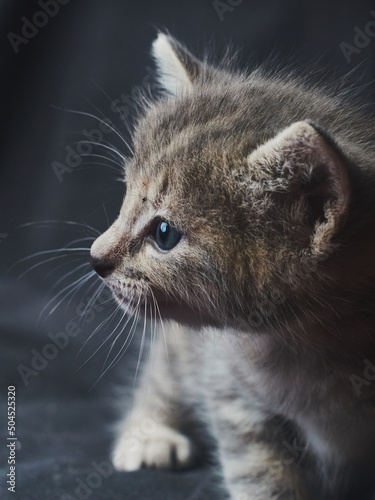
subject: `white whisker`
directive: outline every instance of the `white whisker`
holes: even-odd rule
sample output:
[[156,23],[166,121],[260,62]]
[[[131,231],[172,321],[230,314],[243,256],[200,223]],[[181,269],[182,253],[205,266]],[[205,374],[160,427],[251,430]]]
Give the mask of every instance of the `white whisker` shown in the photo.
[[105,121],[96,116],[91,113],[80,111],[69,109],[64,109],[54,106],[53,107],[62,111],[69,112],[75,114],[92,118],[99,121],[115,133],[118,138],[119,136],[119,138],[130,151],[133,152],[132,150],[123,137],[117,130]]
[[84,241],[90,240],[92,241],[96,239],[96,237],[94,236],[88,236],[90,237],[85,237],[76,239],[70,242],[66,245],[66,248],[68,248],[72,245],[79,242]]
[[69,248],[63,247],[63,248],[41,251],[35,253],[29,256],[20,259],[11,266],[6,273],[7,274],[8,273],[15,267],[21,263],[41,255],[48,255],[52,253],[65,252],[80,252],[85,253],[89,252],[90,249],[86,248]]
[[[90,356],[79,366],[78,370],[82,368],[84,366],[94,357],[96,353],[100,351],[103,347],[111,338],[115,333],[118,327],[121,323],[126,314],[126,310],[121,316],[120,319],[116,325],[116,326],[109,335],[105,337],[105,338]],[[120,306],[111,314],[110,318],[114,317],[121,308],[121,306]],[[125,323],[125,325],[119,335],[121,335],[122,332],[126,325]],[[92,334],[91,334],[89,338],[90,338],[94,335]],[[101,328],[99,328],[94,331],[97,331]],[[102,326],[101,324],[100,327]]]
[[75,263],[80,262],[83,260],[80,258],[77,259],[70,260],[67,262],[65,262],[54,268],[46,274],[43,278],[43,280],[46,280],[48,277],[59,269],[63,267],[68,265],[70,266]]
[[26,274],[30,272],[34,269],[49,262],[54,261],[58,259],[64,258],[68,255],[63,254],[65,255],[56,256],[48,259],[43,260],[43,261],[36,264],[32,266],[19,275],[17,279],[22,279]]
[[[117,105],[115,105],[115,107],[118,112],[120,116],[120,120],[124,123],[127,130],[132,137],[133,133],[133,132],[127,121],[124,118],[123,114]],[[111,103],[112,104],[116,103],[115,102],[109,95],[109,94],[104,91],[98,83],[93,80],[92,79],[93,82],[97,87],[108,99]]]
[[[105,283],[101,283],[98,289],[97,290],[88,301],[85,308],[81,314],[80,315],[80,323],[84,320],[85,316],[90,310],[91,307],[95,302],[104,288],[105,288]],[[97,286],[97,283],[93,283],[89,288],[85,294],[82,299],[82,303],[84,301],[89,294],[91,289],[95,286]]]
[[[102,375],[103,376],[105,372],[111,368],[121,357],[126,351],[128,347],[131,343],[134,336],[135,331],[135,327],[137,323],[139,314],[139,305],[140,299],[139,297],[138,301],[134,315],[132,316],[129,316],[129,320],[133,317],[133,321],[130,329],[126,339],[123,345],[120,349],[118,353],[115,357]],[[128,341],[130,337],[130,341],[128,343]],[[129,322],[127,321],[126,325]],[[119,338],[119,336],[115,339]]]
[[40,221],[33,221],[16,226],[16,228],[22,228],[34,226],[44,228],[51,225],[56,225],[60,224],[68,226],[78,226],[81,228],[92,231],[96,235],[100,235],[100,231],[98,229],[94,228],[86,223],[73,221],[51,220],[44,220]]
[[[120,157],[123,162],[124,162],[123,166],[125,166],[126,162],[126,157],[119,151],[115,147],[111,146],[113,145],[103,144],[103,142],[85,141],[80,141],[82,144],[82,142],[90,144],[95,146],[102,147],[107,150],[113,153],[118,156],[113,157],[113,159],[119,157]],[[82,155],[83,156],[92,156],[92,152],[88,154]]]
[[80,355],[80,354],[87,344],[98,331],[109,321],[113,318],[121,308],[121,305],[118,305],[112,313],[99,324],[86,340],[82,346],[79,350],[76,356]]
[[[107,355],[103,364],[102,370],[105,370],[107,362],[109,358],[113,348],[117,341],[120,336],[121,336],[125,329],[132,316],[129,315],[129,316],[118,335],[117,335],[112,343]],[[127,313],[129,306],[125,311],[119,322],[114,330],[111,334],[110,337],[114,334],[117,329],[119,325],[123,320],[123,319]]]
[[69,290],[68,294],[61,300],[55,305],[49,313],[47,317],[51,315],[56,309],[66,298],[71,292],[76,289],[70,290],[71,288],[76,286],[77,287],[84,283],[94,275],[96,271],[92,271],[76,280],[71,284],[66,286],[51,299],[43,308],[40,314],[39,314],[37,322],[39,322],[44,313],[51,304],[66,291]]
[[[78,285],[75,290],[71,290],[63,300],[62,298],[61,303],[64,300],[71,294],[71,295],[68,302],[67,303],[66,308],[68,307],[73,300],[73,299],[80,290],[86,283],[91,277],[98,278],[98,277],[95,271],[91,271],[89,276]],[[97,285],[96,283],[93,283],[88,290],[84,295],[82,299],[83,302],[89,292],[93,287]]]
[[133,384],[133,390],[135,387],[136,381],[139,369],[140,364],[142,357],[144,349],[147,320],[147,296],[145,297],[144,312],[144,321],[142,333],[141,343],[139,353]]
[[155,302],[157,310],[161,325],[161,330],[163,337],[166,354],[168,364],[170,364],[168,348],[165,332],[163,320],[161,315],[159,306],[156,298],[151,289],[151,292],[153,295]]
[[[128,334],[125,342],[121,348],[119,352],[109,365],[102,373],[98,379],[92,386],[89,391],[93,389],[106,373],[113,366],[120,360],[122,356],[126,351],[128,347],[131,343],[134,337],[135,330],[134,325],[136,325],[137,319],[138,319],[139,311],[138,304],[139,306],[139,300],[138,303],[135,315],[134,314],[134,319],[129,332]],[[116,337],[116,341],[122,333],[124,329],[120,332],[120,334]],[[130,338],[129,342],[128,343],[129,336]],[[131,319],[131,316],[128,318]]]
[[111,162],[121,168],[116,168],[112,165],[108,165],[102,164],[110,168],[111,168],[117,172],[120,173],[123,171],[123,165],[114,159],[114,158],[96,154],[92,153],[87,153],[89,154],[82,154],[79,156],[86,157],[91,157],[100,158]]
[[53,290],[63,281],[76,272],[80,269],[89,265],[89,263],[88,262],[84,262],[86,263],[80,265],[76,267],[72,270],[66,274],[56,281],[51,290]]
[[[113,128],[107,124],[108,127],[116,133],[118,137],[122,140],[131,153],[133,153],[132,149],[125,139],[121,134],[118,128],[114,125],[113,124]],[[98,112],[108,121],[103,121],[103,123],[107,123],[109,120],[112,125],[112,123],[104,113],[85,96],[83,96],[86,101],[87,102]]]

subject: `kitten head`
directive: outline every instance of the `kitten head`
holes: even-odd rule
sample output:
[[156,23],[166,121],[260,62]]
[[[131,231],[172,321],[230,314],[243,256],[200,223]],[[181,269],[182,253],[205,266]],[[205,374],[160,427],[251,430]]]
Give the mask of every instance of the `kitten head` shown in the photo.
[[[348,218],[351,196],[351,183],[346,160],[334,142],[316,125],[307,119],[319,120],[319,111],[315,104],[316,97],[296,86],[255,75],[248,76],[234,72],[227,67],[214,67],[197,59],[169,35],[160,34],[153,45],[153,52],[165,94],[147,108],[138,122],[134,136],[134,155],[126,169],[126,195],[118,218],[109,229],[94,242],[91,251],[93,265],[122,305],[132,311],[140,306],[141,313],[152,314],[159,310],[162,317],[198,326],[208,325],[253,328],[262,317],[270,321],[273,314],[314,286],[316,268],[324,263],[337,245]],[[330,99],[322,97],[320,105],[334,107]]]

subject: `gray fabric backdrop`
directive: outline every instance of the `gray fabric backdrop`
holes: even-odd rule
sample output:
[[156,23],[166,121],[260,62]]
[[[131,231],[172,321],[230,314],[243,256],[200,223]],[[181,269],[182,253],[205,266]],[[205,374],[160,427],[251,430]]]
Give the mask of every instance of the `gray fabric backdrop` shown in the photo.
[[[112,438],[110,425],[116,419],[117,384],[125,388],[133,384],[134,366],[138,353],[137,339],[122,360],[101,378],[109,343],[96,351],[116,326],[118,317],[114,317],[79,351],[88,337],[113,309],[107,297],[97,298],[89,315],[81,312],[99,284],[91,277],[77,293],[58,304],[64,293],[59,292],[88,271],[87,260],[88,251],[39,254],[10,268],[17,261],[37,252],[45,252],[104,230],[117,213],[122,199],[122,185],[115,180],[117,173],[94,162],[115,166],[113,162],[92,155],[111,155],[101,146],[84,150],[84,141],[91,135],[104,145],[107,140],[126,153],[126,148],[114,133],[100,132],[98,120],[64,111],[71,109],[106,117],[128,138],[128,133],[113,100],[125,115],[131,115],[136,101],[134,86],[144,86],[153,70],[149,49],[157,28],[166,28],[198,53],[209,44],[213,53],[223,53],[229,41],[241,49],[241,64],[254,66],[272,54],[278,62],[289,60],[296,67],[312,68],[312,77],[318,80],[353,72],[350,79],[368,85],[363,91],[366,101],[371,102],[374,96],[375,6],[373,2],[344,0],[337,2],[286,0],[257,1],[253,0],[123,1],[75,0],[3,0],[0,4],[1,103],[0,166],[0,329],[1,333],[0,374],[0,498],[51,500],[68,498],[115,499],[203,500],[216,498],[209,464],[188,472],[175,474],[142,471],[130,474],[113,473],[107,462]],[[17,385],[17,444],[16,494],[7,492],[6,475],[9,471],[6,422],[6,399],[8,385]],[[72,244],[88,248],[90,239]]]

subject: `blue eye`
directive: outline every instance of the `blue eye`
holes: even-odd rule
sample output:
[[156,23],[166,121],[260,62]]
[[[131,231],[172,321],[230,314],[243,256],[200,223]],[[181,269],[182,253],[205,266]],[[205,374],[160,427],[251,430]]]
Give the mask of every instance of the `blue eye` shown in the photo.
[[168,251],[175,247],[179,242],[182,236],[182,234],[176,229],[165,221],[160,221],[156,229],[155,235],[155,239],[157,244],[160,249],[164,251]]

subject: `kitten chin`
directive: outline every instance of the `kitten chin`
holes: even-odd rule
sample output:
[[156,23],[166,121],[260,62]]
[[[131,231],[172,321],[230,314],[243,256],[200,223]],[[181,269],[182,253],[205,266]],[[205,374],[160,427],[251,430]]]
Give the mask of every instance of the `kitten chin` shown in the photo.
[[142,294],[138,296],[128,291],[124,291],[118,286],[111,291],[117,303],[128,315],[132,316],[136,314],[140,317],[145,317],[153,320],[157,318],[176,322],[194,329],[201,329],[207,327],[223,327],[217,320],[206,317],[200,312],[194,310],[183,304],[174,303],[170,301],[155,290],[152,294],[147,296]]

